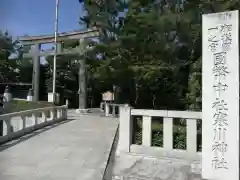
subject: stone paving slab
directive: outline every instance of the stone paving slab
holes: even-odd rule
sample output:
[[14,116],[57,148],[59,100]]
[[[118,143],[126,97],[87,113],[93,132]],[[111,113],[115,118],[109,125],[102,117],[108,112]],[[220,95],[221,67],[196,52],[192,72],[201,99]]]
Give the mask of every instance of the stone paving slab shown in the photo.
[[199,162],[190,162],[182,160],[169,158],[162,158],[162,159],[151,157],[146,157],[138,155],[132,154],[122,154],[119,156],[115,157],[115,161],[113,167],[113,180],[202,180],[200,173],[201,173],[201,170]]
[[74,110],[68,112],[69,120],[53,127],[47,127],[21,138],[0,146],[0,179],[3,180],[102,180],[104,172],[118,125],[118,120],[114,118],[98,117],[94,115],[82,115],[76,114]]

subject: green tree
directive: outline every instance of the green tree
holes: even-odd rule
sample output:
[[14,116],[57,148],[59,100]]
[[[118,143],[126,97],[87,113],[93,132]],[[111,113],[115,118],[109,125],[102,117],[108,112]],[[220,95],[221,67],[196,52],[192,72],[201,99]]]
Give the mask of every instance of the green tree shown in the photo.
[[6,32],[4,33],[0,31],[0,82],[15,82],[17,81],[18,73],[17,65],[16,61],[12,60],[9,59],[10,55],[15,54],[13,55],[18,56],[18,51],[20,47],[19,46],[18,41],[13,41],[12,37]]

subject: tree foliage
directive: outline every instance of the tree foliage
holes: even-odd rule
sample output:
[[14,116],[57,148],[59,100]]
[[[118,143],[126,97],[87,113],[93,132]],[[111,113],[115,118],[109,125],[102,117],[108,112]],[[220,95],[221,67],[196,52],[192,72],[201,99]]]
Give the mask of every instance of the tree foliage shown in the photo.
[[[201,0],[193,1],[183,1],[163,0],[159,1],[137,0],[133,0],[126,2],[104,1],[91,1],[85,0],[87,14],[84,18],[86,23],[93,26],[97,26],[102,32],[109,32],[101,34],[100,42],[96,47],[92,53],[102,55],[102,60],[95,69],[95,71],[104,83],[106,87],[110,88],[110,84],[116,84],[120,86],[125,97],[132,104],[137,107],[146,108],[169,109],[182,109],[201,110],[201,24],[201,15],[204,13],[211,13],[235,9],[239,9],[239,2],[236,0],[229,1],[225,0],[211,1],[205,1]],[[122,14],[124,8],[128,8],[123,17]],[[108,7],[113,6],[112,10]]]
[[[85,24],[88,28],[97,27],[100,32],[99,43],[89,42],[95,45],[92,49],[78,56],[66,55],[57,57],[57,91],[61,93],[63,97],[71,99],[73,104],[77,104],[76,100],[78,88],[78,61],[84,58],[87,62],[88,82],[88,87],[93,89],[89,94],[95,98],[96,105],[100,103],[101,93],[107,90],[112,90],[112,85],[117,85],[121,89],[120,98],[122,102],[130,103],[138,108],[173,109],[182,109],[201,110],[201,56],[202,46],[201,42],[202,36],[201,18],[202,14],[217,12],[228,10],[239,9],[240,6],[238,0],[222,0],[212,1],[198,0],[194,1],[186,0],[135,0],[127,1],[121,0],[117,1],[109,0],[84,0],[86,14],[80,18],[80,22]],[[32,61],[22,58],[22,52],[29,51],[29,47],[22,47],[18,54],[20,61],[15,66],[8,58],[10,54],[20,48],[15,43],[8,34],[0,33],[0,49],[1,71],[0,81],[17,78],[23,82],[25,69],[31,69]],[[52,91],[52,68],[53,56],[46,57],[48,65],[44,67],[47,80],[48,91]],[[79,45],[79,41],[70,40],[66,40],[63,45],[65,49],[85,46],[88,42]],[[20,72],[13,72],[17,65]],[[25,81],[29,81],[32,75],[30,75]]]
[[19,76],[17,69],[17,64],[16,62],[9,59],[10,55],[14,53],[17,53],[18,48],[18,43],[17,41],[13,41],[11,36],[6,32],[4,33],[0,31],[0,81],[1,83],[11,81],[14,79]]

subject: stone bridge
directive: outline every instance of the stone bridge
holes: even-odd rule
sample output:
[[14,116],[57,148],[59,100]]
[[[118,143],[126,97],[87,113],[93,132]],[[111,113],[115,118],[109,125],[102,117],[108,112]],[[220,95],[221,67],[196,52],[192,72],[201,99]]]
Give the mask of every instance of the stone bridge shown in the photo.
[[[112,104],[106,104],[105,112],[102,112],[98,109],[91,109],[91,113],[85,114],[78,114],[73,110],[69,110],[66,106],[50,107],[8,114],[0,115],[0,120],[4,122],[3,133],[0,137],[0,179],[7,180],[112,180],[142,180],[146,179],[157,180],[201,180],[200,153],[196,152],[196,139],[193,135],[196,131],[196,119],[201,119],[201,113],[193,112],[166,111],[133,109],[127,106]],[[172,133],[173,119],[177,117],[187,119],[187,151],[182,151],[173,149],[172,144]],[[164,129],[164,144],[162,148],[151,146],[151,116],[156,116],[163,117]],[[131,141],[132,138],[131,117],[135,115],[143,116],[142,145],[134,145]],[[119,118],[117,118],[116,112],[120,112]]]

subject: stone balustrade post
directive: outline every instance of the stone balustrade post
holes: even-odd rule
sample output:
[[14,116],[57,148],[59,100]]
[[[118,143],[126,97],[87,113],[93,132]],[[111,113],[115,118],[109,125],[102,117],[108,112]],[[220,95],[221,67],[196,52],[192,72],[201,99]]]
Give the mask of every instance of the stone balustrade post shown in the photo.
[[34,126],[38,124],[37,114],[35,113],[34,113],[32,115],[32,121],[33,119],[32,126]]
[[63,114],[63,118],[66,119],[67,119],[67,109],[62,109]]
[[50,112],[50,118],[52,121],[55,117],[55,110],[53,108]]
[[100,111],[103,112],[104,112],[104,102],[101,102],[100,105]]
[[62,110],[58,109],[56,111],[56,115],[57,119],[61,118],[62,114]]
[[47,121],[47,114],[44,110],[42,113],[42,121],[45,122]]
[[110,110],[109,103],[105,102],[105,116],[109,116],[110,112]]
[[115,113],[116,107],[116,105],[114,104],[112,104],[112,116],[115,117],[116,115],[116,111]]
[[149,147],[151,147],[152,139],[152,120],[151,116],[143,116],[142,125],[142,145]]
[[130,148],[132,141],[132,124],[131,111],[131,107],[130,107],[126,105],[120,107],[120,112],[119,117],[120,115],[119,121],[120,119],[119,132],[119,142],[118,146],[117,153],[122,152],[130,152]]
[[56,98],[55,96],[56,100],[55,102],[58,106],[60,103],[60,94],[58,93],[55,94]]
[[68,108],[69,105],[69,100],[67,98],[65,103]]

